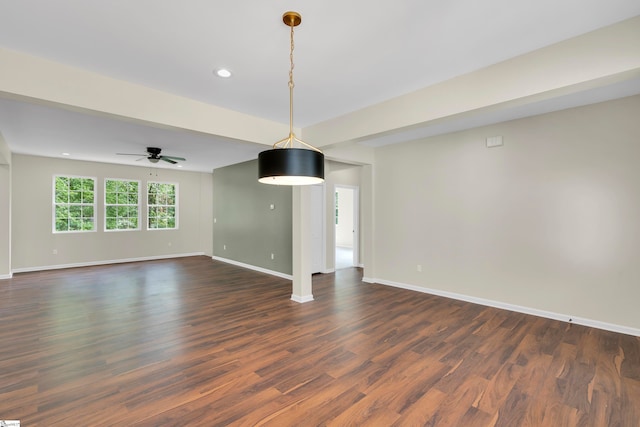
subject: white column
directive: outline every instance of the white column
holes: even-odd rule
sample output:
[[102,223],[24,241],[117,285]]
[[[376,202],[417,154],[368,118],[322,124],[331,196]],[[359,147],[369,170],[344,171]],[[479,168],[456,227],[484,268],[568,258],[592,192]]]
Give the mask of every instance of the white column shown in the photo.
[[312,286],[311,261],[311,189],[306,186],[294,186],[292,203],[293,207],[292,230],[293,249],[292,260],[293,263],[292,268],[293,275],[292,292],[291,300],[301,303],[313,301]]
[[11,268],[11,173],[11,154],[8,146],[0,133],[0,279],[8,279],[12,277]]
[[375,246],[374,225],[374,186],[373,165],[363,165],[361,173],[361,208],[360,212],[361,222],[360,224],[362,236],[362,244],[360,248],[360,257],[361,261],[364,265],[363,274],[363,282],[374,282],[376,277],[375,268],[375,254],[374,250]]

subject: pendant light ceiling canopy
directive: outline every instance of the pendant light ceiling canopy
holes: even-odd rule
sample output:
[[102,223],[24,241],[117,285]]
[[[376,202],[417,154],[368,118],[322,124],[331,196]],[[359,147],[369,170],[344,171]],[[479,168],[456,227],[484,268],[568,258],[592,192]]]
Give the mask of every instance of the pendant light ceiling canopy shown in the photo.
[[[298,26],[301,22],[301,15],[296,12],[288,11],[283,16],[283,22],[290,27],[290,65],[289,78],[290,108],[290,124],[288,137],[276,142],[270,150],[264,151],[259,154],[259,182],[267,184],[280,185],[310,185],[324,182],[324,155],[320,150],[296,137],[293,131],[293,91],[294,87],[293,74],[294,27]],[[298,143],[304,148],[294,148],[294,142]]]

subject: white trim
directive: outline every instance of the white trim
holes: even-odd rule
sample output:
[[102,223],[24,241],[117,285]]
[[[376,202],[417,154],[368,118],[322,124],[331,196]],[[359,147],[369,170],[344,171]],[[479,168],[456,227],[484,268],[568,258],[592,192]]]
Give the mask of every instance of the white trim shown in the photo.
[[335,272],[336,271],[334,267],[333,269],[326,269],[321,272],[321,274],[330,274]]
[[292,275],[288,275],[283,273],[263,268],[224,258],[216,256],[212,256],[212,259],[215,260],[226,263],[245,268],[275,276],[289,280],[293,280]]
[[205,252],[195,252],[193,253],[175,254],[155,256],[141,257],[123,259],[111,260],[94,261],[78,263],[43,266],[31,267],[12,269],[12,273],[18,273],[51,270],[71,268],[92,266],[114,264],[155,260],[176,258],[205,255]]
[[312,294],[311,295],[301,296],[292,294],[291,296],[291,300],[292,300],[299,303],[303,303],[310,302],[314,300],[314,298]]
[[0,280],[12,279],[11,278],[13,277],[13,273],[11,272],[8,274],[4,275],[0,275]]
[[413,285],[380,279],[363,278],[362,281],[368,283],[375,283],[425,293],[443,297],[482,305],[536,316],[595,328],[640,337],[640,329],[584,318],[542,310],[534,308],[521,306],[498,301],[481,298]]

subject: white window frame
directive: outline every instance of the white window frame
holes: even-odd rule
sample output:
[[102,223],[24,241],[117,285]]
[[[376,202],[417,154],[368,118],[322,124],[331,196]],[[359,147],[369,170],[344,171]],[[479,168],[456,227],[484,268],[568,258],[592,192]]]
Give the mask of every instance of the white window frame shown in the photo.
[[[61,174],[54,174],[52,180],[52,233],[56,234],[79,233],[86,233],[97,232],[97,200],[98,196],[97,179],[96,177]],[[56,183],[58,178],[81,179],[89,179],[93,181],[93,204],[85,203],[58,202],[56,195]],[[81,230],[57,230],[56,224],[57,222],[57,207],[60,205],[65,205],[69,207],[76,206],[84,207],[87,206],[91,206],[93,210],[93,228],[90,230],[79,229]]]
[[[147,181],[146,190],[146,210],[147,214],[146,221],[146,230],[149,231],[171,230],[175,230],[179,229],[179,187],[178,183],[174,182],[152,181]],[[161,204],[157,203],[153,204],[149,203],[149,190],[150,184],[174,185],[175,191],[175,199],[173,205],[167,204]],[[157,228],[150,227],[150,222],[152,218],[151,213],[151,209],[155,207],[165,207],[169,208],[173,206],[175,215],[174,216],[174,227],[170,228]]]
[[[140,180],[119,178],[104,178],[104,207],[103,211],[104,217],[104,224],[103,228],[105,232],[116,232],[139,231],[141,230],[141,224],[143,220],[141,209],[141,191],[142,183]],[[137,204],[131,204],[107,203],[107,181],[115,181],[125,183],[129,183],[134,182],[138,184],[137,200]],[[107,215],[108,209],[110,207],[128,207],[126,208],[136,207],[137,211],[137,228],[126,228],[122,229],[118,228],[114,229],[108,229],[108,219],[113,218]]]

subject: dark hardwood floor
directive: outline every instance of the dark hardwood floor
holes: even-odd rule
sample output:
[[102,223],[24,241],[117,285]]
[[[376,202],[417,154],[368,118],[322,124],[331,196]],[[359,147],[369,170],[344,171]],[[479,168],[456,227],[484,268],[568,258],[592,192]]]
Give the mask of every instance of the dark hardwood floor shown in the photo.
[[640,338],[593,329],[384,286],[361,283],[360,270],[349,269],[314,277],[314,301],[303,305],[290,301],[290,282],[197,256],[189,258],[20,274],[0,284],[0,419],[20,419],[23,426],[215,426],[219,425],[334,426],[640,426]]

